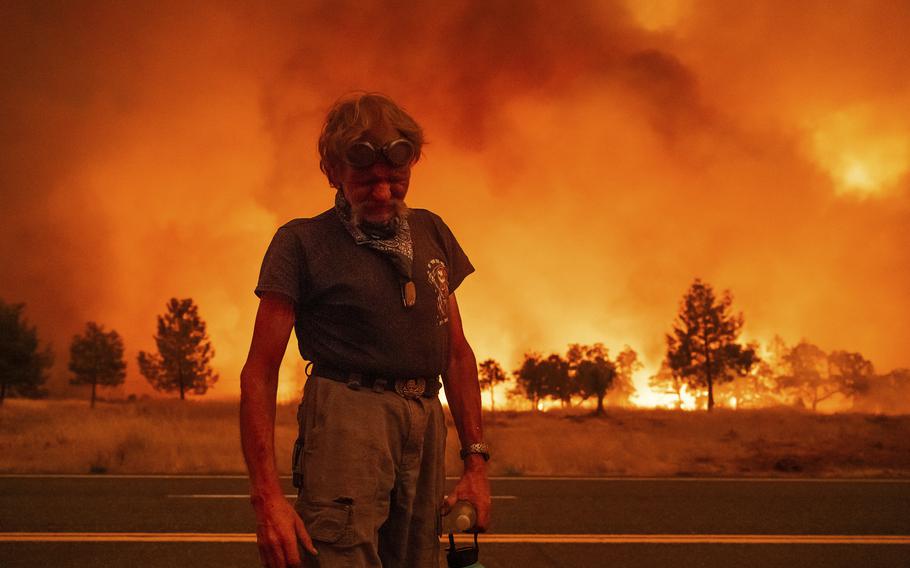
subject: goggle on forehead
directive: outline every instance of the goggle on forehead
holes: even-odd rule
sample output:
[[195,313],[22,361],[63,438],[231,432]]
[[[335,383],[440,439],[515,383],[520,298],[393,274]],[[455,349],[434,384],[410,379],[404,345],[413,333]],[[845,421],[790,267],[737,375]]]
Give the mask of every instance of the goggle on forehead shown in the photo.
[[370,167],[382,157],[393,167],[402,167],[411,163],[416,153],[416,148],[410,141],[404,138],[397,138],[378,148],[368,141],[357,141],[350,145],[344,154],[344,161],[353,168],[360,169]]

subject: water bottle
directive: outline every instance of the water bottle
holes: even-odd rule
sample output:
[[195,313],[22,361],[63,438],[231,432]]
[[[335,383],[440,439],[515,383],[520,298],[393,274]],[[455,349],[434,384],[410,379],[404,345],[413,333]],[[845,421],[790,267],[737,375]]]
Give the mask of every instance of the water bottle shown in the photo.
[[465,532],[473,528],[476,522],[476,511],[473,505],[468,501],[464,500],[460,500],[455,503],[447,514],[442,519],[444,533],[456,533]]
[[476,510],[469,501],[459,500],[450,510],[448,514],[443,517],[443,524],[444,532],[448,532],[450,547],[447,551],[447,563],[449,568],[483,568],[478,559],[479,555],[478,535],[474,531],[474,542],[472,547],[456,548],[453,533],[467,531],[473,528],[476,522]]

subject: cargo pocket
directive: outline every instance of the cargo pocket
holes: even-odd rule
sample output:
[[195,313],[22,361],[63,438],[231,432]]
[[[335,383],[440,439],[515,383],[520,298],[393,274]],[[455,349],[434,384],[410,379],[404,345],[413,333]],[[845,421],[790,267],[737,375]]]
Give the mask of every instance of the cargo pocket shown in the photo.
[[349,498],[340,498],[330,502],[317,502],[305,503],[301,508],[301,515],[308,533],[313,540],[330,544],[342,545],[351,540],[352,534],[351,528],[353,500]]
[[291,463],[292,469],[292,483],[295,488],[299,489],[302,487],[303,479],[303,472],[301,456],[303,445],[303,440],[299,437],[294,443]]

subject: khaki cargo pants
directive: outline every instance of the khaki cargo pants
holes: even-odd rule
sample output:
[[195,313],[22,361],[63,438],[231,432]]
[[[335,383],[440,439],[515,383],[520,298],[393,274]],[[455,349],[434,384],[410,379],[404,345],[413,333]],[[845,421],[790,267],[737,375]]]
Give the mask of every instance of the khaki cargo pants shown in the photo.
[[367,388],[351,389],[344,383],[313,376],[308,379],[298,412],[299,434],[293,466],[299,494],[295,505],[319,554],[311,557],[300,547],[305,566],[335,567],[435,568],[439,566],[440,505],[444,489],[444,452],[446,428],[442,406],[437,397],[406,399],[392,391],[376,392]]

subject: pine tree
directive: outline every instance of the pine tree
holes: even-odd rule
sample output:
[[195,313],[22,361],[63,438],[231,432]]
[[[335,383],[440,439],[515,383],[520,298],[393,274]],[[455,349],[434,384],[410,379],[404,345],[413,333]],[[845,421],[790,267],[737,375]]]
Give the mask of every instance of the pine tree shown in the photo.
[[172,298],[167,305],[167,312],[157,318],[157,333],[154,337],[159,353],[140,352],[138,358],[140,371],[155,389],[167,392],[179,391],[181,400],[185,399],[186,392],[191,390],[196,394],[204,394],[219,378],[210,365],[214,350],[207,334],[205,323],[198,314],[198,308],[191,299],[180,299]]
[[667,335],[667,360],[672,370],[684,377],[692,387],[708,389],[707,410],[711,411],[714,406],[714,384],[730,381],[734,376],[746,374],[758,360],[754,347],[741,345],[737,342],[744,320],[742,314],[731,314],[732,295],[726,290],[719,302],[711,286],[696,279],[682,300],[672,334]]
[[76,385],[88,384],[92,385],[91,398],[91,408],[95,406],[97,385],[113,387],[123,383],[126,376],[126,364],[123,358],[124,348],[122,339],[116,331],[105,332],[103,326],[93,322],[87,322],[84,335],[74,335],[71,345],[69,369],[75,376],[69,383]]
[[36,327],[28,325],[22,314],[26,304],[7,304],[0,299],[0,405],[7,395],[18,395],[33,398],[46,397],[47,391],[41,387],[48,378],[46,372],[53,364],[53,355],[49,345],[40,350]]

